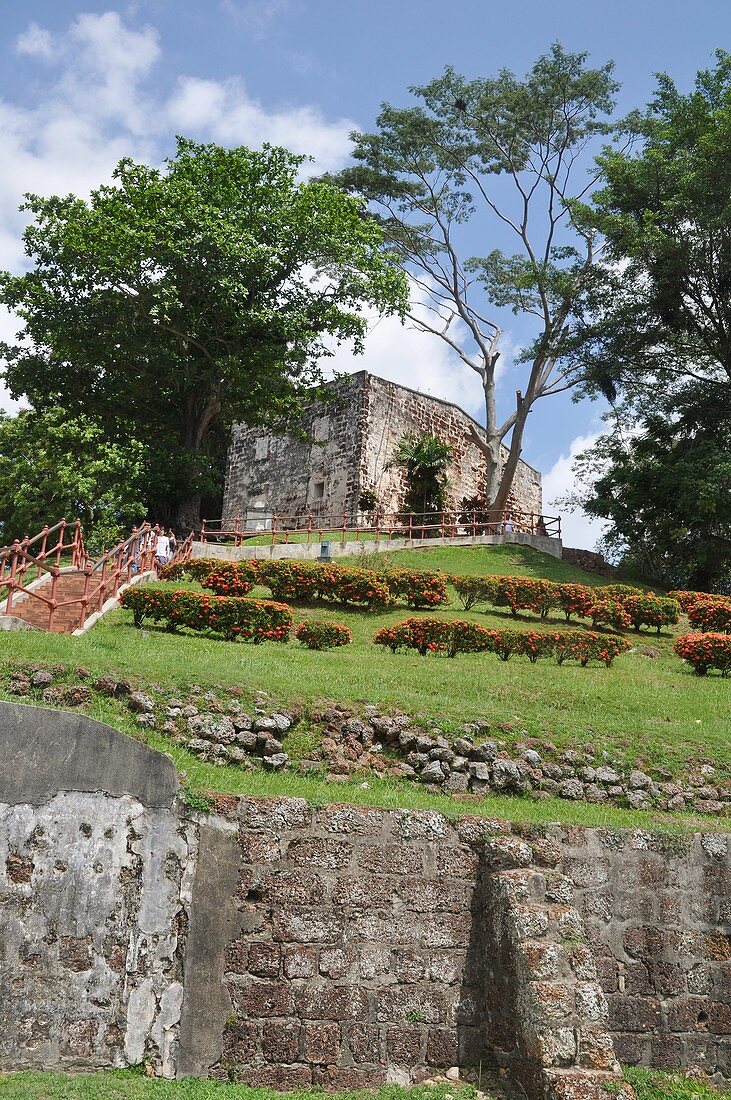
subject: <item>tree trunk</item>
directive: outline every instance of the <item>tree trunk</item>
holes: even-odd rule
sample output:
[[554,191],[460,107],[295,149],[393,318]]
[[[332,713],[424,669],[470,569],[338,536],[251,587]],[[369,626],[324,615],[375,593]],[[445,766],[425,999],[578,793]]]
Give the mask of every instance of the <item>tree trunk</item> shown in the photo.
[[191,530],[199,531],[201,519],[200,513],[201,505],[201,493],[191,490],[185,497],[176,504],[173,523],[173,527],[179,537],[187,537]]
[[494,498],[494,509],[501,513],[505,508],[511,492],[517,467],[522,451],[522,440],[527,416],[531,407],[525,399],[521,399],[512,433],[508,456],[507,460],[501,474],[499,488]]

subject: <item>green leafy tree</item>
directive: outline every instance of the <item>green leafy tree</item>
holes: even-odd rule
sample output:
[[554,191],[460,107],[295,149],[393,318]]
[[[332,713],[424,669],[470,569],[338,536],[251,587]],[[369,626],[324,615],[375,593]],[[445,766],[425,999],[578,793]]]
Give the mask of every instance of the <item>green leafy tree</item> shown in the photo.
[[599,158],[605,185],[595,195],[594,224],[606,239],[608,264],[604,278],[593,287],[588,323],[581,332],[585,372],[592,390],[651,406],[657,395],[700,383],[717,391],[719,399],[728,407],[731,378],[731,74],[731,55],[719,50],[715,68],[698,74],[693,91],[682,95],[668,75],[659,75],[657,91],[645,112],[636,112],[622,125],[632,144],[624,149],[610,148]]
[[[426,307],[408,314],[411,323],[445,342],[479,378],[484,392],[486,434],[473,433],[486,462],[485,493],[496,509],[505,508],[522,448],[526,419],[537,400],[569,388],[578,377],[567,354],[576,314],[581,312],[599,246],[580,201],[595,182],[589,150],[596,135],[606,133],[617,87],[610,64],[598,69],[587,68],[585,54],[568,53],[556,43],[548,54],[540,57],[523,80],[504,69],[496,77],[468,80],[450,68],[429,84],[411,89],[422,104],[402,110],[385,103],[378,117],[376,133],[353,134],[355,165],[336,176],[339,185],[364,198],[385,231],[388,249],[401,260]],[[531,319],[536,337],[523,354],[524,380],[514,407],[499,414],[496,397],[496,376],[502,332],[498,318],[503,307]],[[496,248],[474,255],[474,231],[467,228],[478,213],[490,232],[512,237],[518,250],[510,255]],[[503,465],[500,445],[509,442],[509,456]]]
[[42,413],[30,410],[0,420],[0,539],[5,545],[13,539],[35,534],[46,524],[51,525],[63,517],[82,520],[87,548],[93,555],[109,548],[145,517],[146,511],[143,486],[146,480],[145,449],[139,442],[128,439],[121,443],[110,443],[103,428],[85,416],[70,418],[64,409],[56,408]]
[[604,542],[610,554],[634,572],[675,587],[707,591],[726,590],[731,582],[731,424],[726,410],[717,404],[712,391],[686,393],[685,405],[679,405],[676,395],[660,403],[638,422],[625,423],[615,420],[614,431],[601,437],[592,449],[578,458],[574,468],[578,488],[566,503],[610,522]]
[[176,155],[160,170],[125,159],[118,164],[112,185],[93,190],[89,202],[77,198],[28,196],[25,208],[33,218],[23,237],[32,268],[25,274],[0,278],[0,301],[21,316],[21,328],[16,345],[0,345],[9,390],[42,411],[62,403],[72,416],[88,415],[103,426],[110,440],[121,443],[129,434],[146,444],[152,478],[151,503],[183,527],[198,523],[200,497],[220,475],[222,436],[234,420],[255,423],[284,421],[298,411],[301,390],[322,380],[318,362],[338,341],[351,341],[360,352],[367,325],[360,307],[366,302],[383,314],[403,310],[406,284],[399,268],[381,247],[381,228],[363,217],[358,203],[326,183],[298,178],[304,158],[267,145],[261,151],[196,144],[180,137]]
[[391,465],[404,467],[406,472],[406,489],[403,506],[406,514],[433,515],[443,510],[446,502],[447,484],[447,468],[452,457],[452,447],[432,435],[407,435],[402,436]]
[[683,95],[667,75],[659,75],[657,91],[645,112],[634,112],[622,127],[632,141],[631,147],[606,149],[599,160],[605,183],[595,195],[594,223],[607,242],[607,266],[590,291],[588,321],[579,334],[575,355],[582,358],[587,389],[611,399],[615,427],[578,464],[585,510],[610,520],[609,547],[630,557],[628,563],[672,584],[707,589],[727,587],[731,578],[731,469],[728,457],[731,440],[731,94],[731,54],[719,51],[714,68],[698,73],[693,90]]

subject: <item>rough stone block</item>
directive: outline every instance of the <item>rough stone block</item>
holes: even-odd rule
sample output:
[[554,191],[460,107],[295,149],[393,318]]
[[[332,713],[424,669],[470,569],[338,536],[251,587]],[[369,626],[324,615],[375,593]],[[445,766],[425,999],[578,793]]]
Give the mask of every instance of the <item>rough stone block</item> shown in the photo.
[[328,983],[311,983],[295,991],[295,1001],[298,1013],[305,1020],[363,1021],[368,1018],[369,1008],[367,992],[361,988],[348,985],[335,985]]
[[263,1055],[268,1062],[276,1064],[292,1063],[300,1060],[300,1035],[301,1027],[299,1021],[266,1020],[262,1029],[261,1047]]
[[249,945],[248,958],[248,972],[256,976],[266,978],[278,977],[281,958],[281,947],[280,943],[256,942]]
[[286,983],[265,981],[234,987],[234,999],[235,1009],[250,1018],[271,1017],[280,1017],[288,1015],[292,1010],[292,998],[290,986]]
[[308,1021],[304,1026],[304,1060],[312,1063],[325,1064],[335,1063],[339,1060],[341,1041],[341,1030],[339,1022],[329,1021],[322,1021],[312,1022]]

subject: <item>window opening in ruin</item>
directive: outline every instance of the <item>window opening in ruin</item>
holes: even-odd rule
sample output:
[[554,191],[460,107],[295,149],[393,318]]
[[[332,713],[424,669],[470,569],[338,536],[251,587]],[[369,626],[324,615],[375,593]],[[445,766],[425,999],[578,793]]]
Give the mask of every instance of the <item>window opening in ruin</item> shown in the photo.
[[319,481],[314,483],[313,490],[313,499],[316,501],[324,499],[324,493],[325,485],[324,481]]

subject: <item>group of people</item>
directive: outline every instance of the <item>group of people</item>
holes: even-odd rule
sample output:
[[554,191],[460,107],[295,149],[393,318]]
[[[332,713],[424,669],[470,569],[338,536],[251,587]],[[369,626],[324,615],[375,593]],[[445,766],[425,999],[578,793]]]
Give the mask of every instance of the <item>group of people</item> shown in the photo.
[[177,547],[177,540],[174,531],[170,528],[166,529],[159,524],[155,524],[152,531],[155,540],[154,545],[156,566],[160,568],[169,562],[174,555]]

